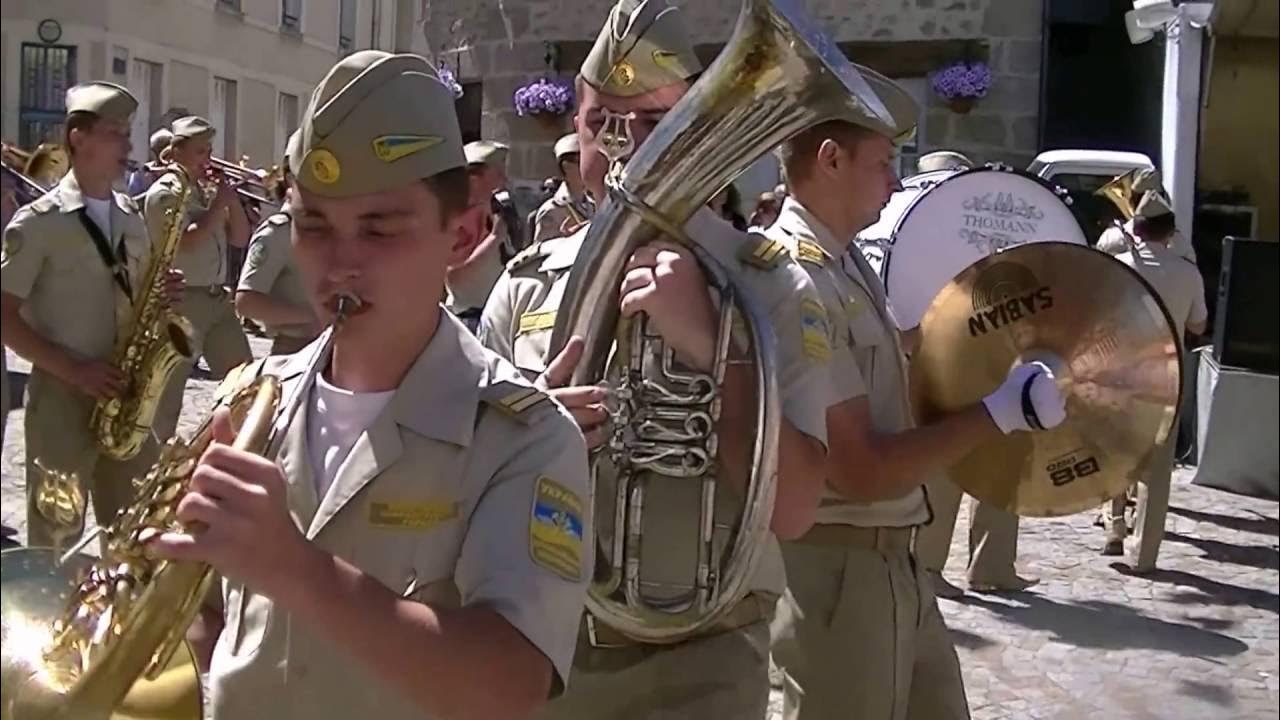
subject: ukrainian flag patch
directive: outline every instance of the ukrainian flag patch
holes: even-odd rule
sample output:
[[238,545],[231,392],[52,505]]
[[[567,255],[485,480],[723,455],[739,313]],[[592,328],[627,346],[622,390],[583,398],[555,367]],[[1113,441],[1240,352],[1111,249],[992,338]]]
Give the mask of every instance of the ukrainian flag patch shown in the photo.
[[538,477],[530,523],[530,550],[533,561],[538,565],[568,580],[576,581],[582,578],[583,518],[582,502],[577,494],[547,477]]
[[807,298],[801,302],[801,317],[803,352],[806,356],[819,361],[825,361],[829,359],[831,351],[830,346],[827,314],[823,306],[818,302]]

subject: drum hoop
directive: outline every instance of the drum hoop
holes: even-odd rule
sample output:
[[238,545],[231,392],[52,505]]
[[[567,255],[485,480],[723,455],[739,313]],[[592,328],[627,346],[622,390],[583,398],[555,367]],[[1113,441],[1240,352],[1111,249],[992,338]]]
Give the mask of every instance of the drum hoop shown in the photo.
[[[1034,181],[1060,199],[1070,209],[1072,204],[1063,199],[1069,200],[1069,196],[1064,189],[1035,174],[999,163],[989,163],[981,166],[960,170],[922,190],[895,222],[883,256],[880,274],[887,298],[890,292],[890,271],[892,263],[893,248],[902,225],[923,198],[934,189],[945,183],[965,175],[979,172],[992,171],[1003,172],[1021,176]],[[1080,231],[1080,236],[1088,240],[1086,229],[1074,212],[1069,212],[1072,221]]]

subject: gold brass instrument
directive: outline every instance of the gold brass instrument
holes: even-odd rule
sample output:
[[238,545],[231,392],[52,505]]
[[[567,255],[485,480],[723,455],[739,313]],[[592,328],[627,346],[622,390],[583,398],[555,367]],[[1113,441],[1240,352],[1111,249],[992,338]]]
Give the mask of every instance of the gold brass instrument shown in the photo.
[[917,419],[924,424],[976,403],[1002,381],[1010,368],[1020,361],[1042,360],[1053,369],[1067,406],[1066,421],[1052,430],[1004,435],[977,448],[950,469],[949,476],[962,490],[984,502],[1022,516],[1040,517],[1064,515],[1095,507],[1127,490],[1142,467],[1170,438],[1182,388],[1182,359],[1173,324],[1157,294],[1136,272],[1117,260],[1083,245],[1046,242],[1024,244],[980,260],[960,273],[936,296],[921,322],[921,345],[911,358],[910,385]]
[[6,170],[17,174],[41,190],[34,196],[38,197],[58,183],[70,168],[69,157],[65,148],[61,144],[46,143],[39,145],[35,150],[29,151],[4,142],[0,158],[6,166]]
[[[550,355],[555,356],[573,335],[585,338],[585,352],[570,381],[571,386],[605,383],[612,388],[613,434],[592,458],[599,567],[586,600],[590,614],[619,632],[647,643],[677,642],[717,623],[742,599],[768,538],[776,481],[780,406],[776,384],[776,345],[767,315],[723,267],[683,233],[684,222],[753,161],[793,135],[822,121],[853,115],[889,117],[881,101],[843,55],[790,0],[746,0],[732,36],[716,60],[624,165],[620,162],[634,149],[626,116],[609,114],[602,144],[613,165],[608,196],[593,218],[554,327]],[[713,367],[709,372],[690,371],[680,366],[641,316],[619,322],[618,293],[626,263],[637,248],[665,236],[681,242],[696,255],[720,298],[720,324]],[[729,365],[749,365],[754,389],[754,435],[747,451],[748,476],[720,485],[721,385]],[[644,576],[651,559],[642,552],[647,521],[650,534],[696,533],[697,558],[679,578]],[[655,492],[689,496],[693,518],[674,529],[665,517],[645,512],[646,496]],[[717,510],[736,497],[734,518],[715,517]],[[746,332],[731,331],[739,319]]]
[[140,296],[136,298],[129,333],[118,340],[112,362],[126,377],[126,390],[118,397],[100,400],[95,404],[90,420],[90,428],[104,454],[116,460],[125,460],[136,456],[147,440],[166,385],[178,365],[193,356],[193,330],[189,322],[169,308],[164,289],[168,270],[173,266],[185,227],[186,205],[192,189],[192,182],[181,169],[174,165],[181,189],[174,206],[165,210],[168,219],[163,236],[153,248],[152,259],[143,277]]
[[44,194],[46,190],[6,161],[0,161],[0,170],[13,181],[16,204],[20,207],[33,202]]
[[278,166],[274,167],[265,177],[261,176],[255,171],[242,165],[233,163],[219,158],[211,158],[210,172],[224,176],[229,182],[237,185],[236,192],[246,199],[269,205],[279,205],[280,201],[270,199],[272,191],[272,180],[281,172]]
[[1134,186],[1140,169],[1133,169],[1114,178],[1093,193],[1110,200],[1119,210],[1125,221],[1131,220],[1135,216],[1137,199],[1135,195]]
[[[123,509],[105,531],[106,540],[100,561],[80,555],[60,564],[47,549],[15,549],[3,553],[5,583],[0,586],[4,616],[0,695],[4,720],[122,717],[200,718],[198,675],[184,637],[212,581],[212,569],[204,563],[164,561],[152,556],[145,544],[162,532],[189,532],[176,518],[177,505],[187,490],[197,462],[213,438],[210,415],[188,443],[174,437],[142,480],[133,503]],[[272,375],[261,375],[248,382],[230,378],[223,387],[237,387],[218,402],[230,409],[236,448],[268,457],[274,456],[280,439],[306,396],[306,389],[328,355],[335,333],[332,327],[314,352],[307,371],[286,399],[281,397],[281,383]],[[344,298],[339,307],[338,324],[346,315],[352,302]]]

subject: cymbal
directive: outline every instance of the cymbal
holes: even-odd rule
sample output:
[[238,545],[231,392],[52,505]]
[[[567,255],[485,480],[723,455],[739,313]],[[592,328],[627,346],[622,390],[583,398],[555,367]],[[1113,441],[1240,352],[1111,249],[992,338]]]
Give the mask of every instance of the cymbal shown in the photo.
[[[64,674],[46,666],[41,655],[50,635],[53,622],[62,611],[79,571],[88,568],[93,559],[83,555],[73,557],[59,568],[55,552],[48,548],[17,548],[0,552],[0,598],[0,635],[3,647],[0,681],[3,699],[1,716],[6,720],[31,714],[19,712],[24,709],[35,709],[65,694],[60,682]],[[155,680],[138,679],[118,707],[107,716],[115,720],[198,720],[201,716],[201,685],[190,646],[185,643]]]
[[1053,369],[1066,400],[1067,419],[1055,429],[1037,432],[1016,432],[981,445],[949,470],[952,480],[973,497],[1021,516],[1050,516],[1073,514],[1117,496],[1139,477],[1139,471],[1170,437],[1181,394],[1182,359],[1174,327],[1155,291],[1129,266],[1086,246],[1054,242],[1025,244],[980,260],[956,276],[935,298],[922,321],[920,347],[912,358],[910,372],[912,401],[918,421],[924,424],[979,402],[1003,382],[1009,370],[1020,361],[1042,360]]

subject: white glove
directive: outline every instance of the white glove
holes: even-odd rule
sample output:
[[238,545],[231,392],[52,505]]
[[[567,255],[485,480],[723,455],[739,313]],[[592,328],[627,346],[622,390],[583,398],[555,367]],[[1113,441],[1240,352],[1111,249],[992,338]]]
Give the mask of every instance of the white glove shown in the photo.
[[1052,369],[1040,362],[1031,362],[1018,365],[1012,369],[1003,384],[983,400],[983,404],[996,426],[1006,435],[1019,430],[1023,431],[1052,429],[1066,419],[1065,399],[1055,383]]

